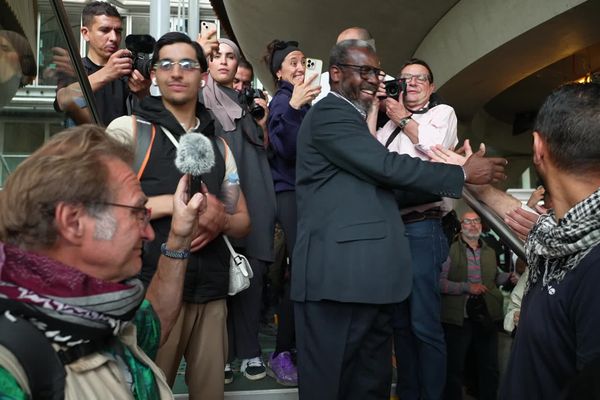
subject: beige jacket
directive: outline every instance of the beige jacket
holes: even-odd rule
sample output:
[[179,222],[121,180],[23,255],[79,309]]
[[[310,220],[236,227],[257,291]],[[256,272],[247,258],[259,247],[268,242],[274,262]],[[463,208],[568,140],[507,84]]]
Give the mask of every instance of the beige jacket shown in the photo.
[[[122,372],[115,361],[111,358],[99,353],[95,353],[84,357],[66,366],[65,400],[75,400],[88,399],[109,400],[134,399]],[[163,373],[149,357],[137,346],[136,327],[132,323],[123,330],[119,338],[123,344],[129,348],[137,359],[150,366],[155,375],[157,386],[161,399],[173,399],[173,395],[166,381]],[[17,360],[5,347],[0,346],[0,364],[13,376],[24,391],[31,396],[26,374]]]

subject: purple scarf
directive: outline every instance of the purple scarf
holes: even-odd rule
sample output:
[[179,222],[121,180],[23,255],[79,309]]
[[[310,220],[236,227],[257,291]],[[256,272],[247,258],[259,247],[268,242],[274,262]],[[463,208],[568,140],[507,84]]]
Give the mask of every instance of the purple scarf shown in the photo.
[[142,283],[135,278],[122,283],[110,282],[94,278],[75,269],[50,258],[25,251],[11,245],[0,243],[0,313],[8,312],[28,320],[56,342],[62,345],[73,346],[90,341],[101,340],[118,335],[121,330],[133,317],[144,297],[144,289]]

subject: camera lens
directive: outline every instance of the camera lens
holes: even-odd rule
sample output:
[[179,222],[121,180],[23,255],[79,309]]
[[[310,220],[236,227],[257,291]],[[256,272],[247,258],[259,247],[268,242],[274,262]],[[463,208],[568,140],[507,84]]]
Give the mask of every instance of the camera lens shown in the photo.
[[398,82],[399,81],[393,80],[392,81],[388,81],[384,82],[386,94],[389,97],[396,99],[398,99],[399,95],[400,89]]

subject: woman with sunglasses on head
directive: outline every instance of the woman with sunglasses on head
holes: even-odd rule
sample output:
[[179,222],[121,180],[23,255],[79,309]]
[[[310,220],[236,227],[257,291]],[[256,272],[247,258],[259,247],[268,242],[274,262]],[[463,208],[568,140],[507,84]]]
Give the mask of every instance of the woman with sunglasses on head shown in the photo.
[[[295,187],[296,141],[299,128],[304,117],[310,108],[310,104],[320,92],[320,86],[310,86],[313,80],[319,78],[318,74],[310,77],[308,81],[304,81],[305,67],[305,55],[299,48],[297,42],[274,40],[268,46],[264,60],[272,75],[276,85],[276,91],[269,105],[269,114],[267,123],[272,154],[270,162],[277,202],[277,219],[284,231],[288,253],[291,257],[296,237],[296,210]],[[294,346],[294,325],[293,308],[290,298],[289,278],[284,285],[284,293],[279,306],[279,320],[275,350],[269,359],[269,372],[281,385],[297,386],[297,371],[291,357],[291,351]]]

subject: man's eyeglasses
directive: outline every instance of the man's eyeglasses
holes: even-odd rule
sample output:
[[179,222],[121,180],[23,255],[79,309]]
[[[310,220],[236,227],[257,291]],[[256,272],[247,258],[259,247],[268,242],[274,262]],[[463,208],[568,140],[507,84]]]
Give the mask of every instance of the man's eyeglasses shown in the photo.
[[142,226],[143,227],[147,226],[151,218],[151,209],[146,207],[141,207],[122,204],[110,202],[101,202],[94,204],[128,208],[134,210],[137,218]]
[[181,70],[186,72],[195,70],[200,68],[199,62],[189,59],[184,59],[177,61],[173,61],[169,59],[163,59],[158,61],[158,62],[154,64],[155,69],[159,69],[162,71],[171,71],[174,67],[174,65],[178,64]]
[[367,80],[372,77],[378,78],[378,79],[385,76],[385,73],[379,68],[374,67],[366,65],[360,65],[346,64],[338,63],[337,66],[342,67],[347,67],[351,68],[358,69],[360,77],[365,80]]
[[427,74],[419,74],[401,73],[398,78],[402,80],[410,81],[413,79],[411,78],[416,78],[417,81],[421,83],[429,82],[429,75]]
[[479,218],[476,218],[472,219],[463,219],[462,224],[465,225],[476,225],[481,223],[481,219]]

